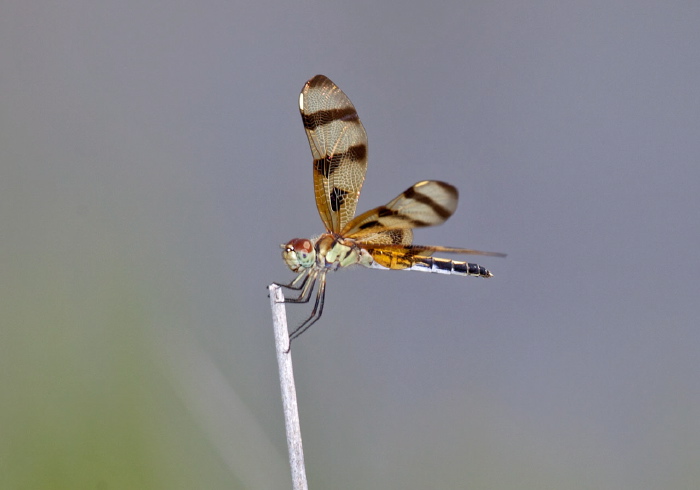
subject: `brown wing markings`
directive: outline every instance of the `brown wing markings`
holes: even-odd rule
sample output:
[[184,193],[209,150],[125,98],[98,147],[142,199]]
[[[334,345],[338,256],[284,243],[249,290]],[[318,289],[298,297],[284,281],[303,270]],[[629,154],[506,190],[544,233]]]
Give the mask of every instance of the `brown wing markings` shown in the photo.
[[318,127],[336,120],[349,121],[359,121],[359,117],[354,107],[352,106],[333,109],[321,110],[312,113],[304,114],[302,112],[302,118],[305,129],[313,131]]
[[365,237],[387,230],[416,228],[441,224],[453,214],[456,209],[458,200],[458,192],[456,188],[447,183],[436,181],[422,181],[412,186],[386,205],[377,207],[358,216],[345,226],[341,234],[356,239],[367,241]]
[[[406,190],[402,195],[403,198],[416,201],[427,206],[444,221],[450,217],[455,210],[458,199],[458,193],[457,189],[449,184],[438,181],[425,181],[417,184]],[[437,188],[443,194],[438,197],[449,202],[444,203],[450,206],[448,207],[436,199],[436,195],[431,196],[423,191],[419,191],[418,189],[424,190],[428,184],[435,188],[432,194],[437,194]],[[419,187],[420,183],[424,185]]]
[[314,159],[313,166],[314,189],[318,211],[328,231],[338,232],[353,218],[366,171],[367,163],[367,143],[366,134],[355,108],[346,95],[330,79],[318,74],[306,83],[300,95],[300,110],[304,126]]
[[331,191],[329,197],[330,207],[333,212],[337,212],[341,209],[345,202],[346,197],[348,193],[341,189],[334,187]]
[[367,158],[367,147],[363,143],[349,147],[345,152],[335,154],[318,159],[314,159],[313,164],[315,171],[321,175],[326,179],[329,179],[340,167],[343,163],[352,161],[357,162],[361,162]]

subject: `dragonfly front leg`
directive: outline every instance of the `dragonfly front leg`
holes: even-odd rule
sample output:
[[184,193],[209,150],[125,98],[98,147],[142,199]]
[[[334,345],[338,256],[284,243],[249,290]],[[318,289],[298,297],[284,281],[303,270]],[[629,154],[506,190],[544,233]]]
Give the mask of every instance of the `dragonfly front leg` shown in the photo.
[[[291,283],[287,284],[273,283],[283,288],[294,290],[298,290],[302,289],[305,285],[309,277],[311,270],[309,269],[304,269]],[[296,284],[300,282],[300,284]]]
[[[302,290],[297,298],[289,298],[285,297],[284,303],[307,303],[310,299],[311,294],[319,272],[311,269],[307,269],[300,274],[290,285],[284,285],[283,287],[293,290]],[[300,282],[300,285],[295,284]]]
[[291,346],[291,341],[299,336],[303,333],[321,317],[325,301],[325,292],[326,276],[324,270],[318,279],[319,281],[319,285],[313,310],[309,318],[308,318],[294,330],[290,333],[290,348]]

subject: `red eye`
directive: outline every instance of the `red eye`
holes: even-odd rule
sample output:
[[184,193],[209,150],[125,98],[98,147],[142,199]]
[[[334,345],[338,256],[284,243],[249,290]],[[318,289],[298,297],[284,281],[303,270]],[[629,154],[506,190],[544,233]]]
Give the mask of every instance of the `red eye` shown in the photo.
[[310,240],[306,239],[293,239],[288,243],[288,247],[292,247],[295,251],[308,254],[312,251],[312,246]]

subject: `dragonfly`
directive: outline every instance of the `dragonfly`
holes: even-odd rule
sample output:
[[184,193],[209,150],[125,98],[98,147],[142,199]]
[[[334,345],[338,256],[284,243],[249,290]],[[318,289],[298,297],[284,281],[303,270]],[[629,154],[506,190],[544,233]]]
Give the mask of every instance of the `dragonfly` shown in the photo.
[[441,224],[455,212],[458,201],[458,188],[444,182],[429,180],[416,183],[387,204],[367,211],[355,217],[355,211],[367,169],[367,135],[354,106],[344,92],[328,78],[322,75],[317,75],[306,82],[299,96],[299,108],[313,158],[313,178],[315,198],[318,211],[326,231],[315,238],[295,238],[282,245],[282,257],[288,267],[298,275],[291,283],[277,285],[298,292],[298,297],[285,298],[285,303],[309,303],[316,285],[315,303],[310,316],[290,333],[290,342],[303,333],[321,317],[325,300],[326,276],[328,272],[356,265],[370,268],[419,271],[486,278],[494,276],[491,272],[478,264],[433,257],[434,252],[505,257],[506,254],[452,247],[413,245],[413,229]]

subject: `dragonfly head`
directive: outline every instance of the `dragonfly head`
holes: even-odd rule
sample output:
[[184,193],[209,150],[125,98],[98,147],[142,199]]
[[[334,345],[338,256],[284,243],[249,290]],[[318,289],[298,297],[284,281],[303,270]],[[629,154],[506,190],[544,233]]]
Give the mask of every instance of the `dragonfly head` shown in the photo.
[[316,254],[312,242],[308,239],[302,239],[296,238],[281,246],[283,250],[282,257],[290,269],[294,272],[299,272],[303,269],[311,268],[315,264]]

